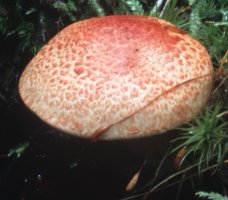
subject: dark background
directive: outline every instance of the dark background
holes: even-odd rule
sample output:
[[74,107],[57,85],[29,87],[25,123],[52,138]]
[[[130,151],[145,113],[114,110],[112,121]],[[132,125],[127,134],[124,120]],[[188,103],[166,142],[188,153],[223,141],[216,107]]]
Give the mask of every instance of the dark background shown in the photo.
[[[90,141],[68,135],[52,128],[45,124],[41,120],[25,107],[18,94],[18,80],[24,68],[41,46],[45,43],[60,30],[72,22],[96,16],[115,14],[136,14],[133,8],[142,9],[147,13],[155,5],[155,1],[135,1],[135,7],[124,7],[120,1],[90,1],[80,0],[76,1],[34,0],[10,0],[0,0],[0,7],[0,200],[42,200],[75,199],[84,200],[97,199],[116,200],[141,192],[149,191],[150,187],[142,189],[154,176],[159,164],[171,145],[170,141],[176,137],[179,131],[171,131],[162,135],[127,141],[99,141],[95,143]],[[196,199],[194,192],[201,190],[224,192],[224,186],[221,182],[221,178],[225,174],[213,174],[211,172],[199,178],[198,176],[183,184],[179,184],[156,192],[150,195],[148,199],[185,199]],[[170,156],[165,162],[157,179],[157,183],[176,171],[173,162],[174,157]],[[131,177],[138,171],[146,159],[148,163],[144,166],[135,191],[128,193],[125,189]],[[24,142],[29,142],[29,146],[19,159],[15,155],[7,157],[8,152]],[[212,57],[216,67],[218,67],[218,58],[222,56],[227,46],[227,41],[218,37],[217,41],[220,51]],[[208,19],[218,20],[222,19],[222,14],[215,11]],[[173,7],[188,6],[188,1],[178,1]],[[225,92],[221,99],[227,100],[227,91],[224,87]],[[183,18],[191,13],[191,9],[185,12]],[[205,44],[211,47],[211,43]],[[219,4],[219,0],[214,3]],[[171,21],[177,19],[173,17]]]

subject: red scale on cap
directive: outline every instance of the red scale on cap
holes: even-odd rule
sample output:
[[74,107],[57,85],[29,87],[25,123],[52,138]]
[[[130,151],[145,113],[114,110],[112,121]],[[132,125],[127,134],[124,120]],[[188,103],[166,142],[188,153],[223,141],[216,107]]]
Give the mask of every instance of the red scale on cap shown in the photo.
[[79,21],[67,27],[60,32],[44,46],[28,65],[20,78],[19,88],[20,94],[26,105],[43,120],[52,126],[72,134],[84,137],[107,139],[116,139],[138,137],[160,133],[179,125],[189,120],[200,111],[209,97],[212,83],[212,66],[209,56],[203,46],[183,31],[166,21],[152,17],[124,15],[115,15]]

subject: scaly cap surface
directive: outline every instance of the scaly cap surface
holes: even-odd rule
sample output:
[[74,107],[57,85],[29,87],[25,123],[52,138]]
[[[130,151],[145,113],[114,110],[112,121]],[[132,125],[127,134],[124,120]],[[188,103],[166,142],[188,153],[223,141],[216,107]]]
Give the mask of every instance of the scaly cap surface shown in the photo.
[[131,138],[160,133],[170,129],[190,120],[205,104],[209,96],[212,83],[212,65],[208,54],[202,45],[183,31],[166,21],[152,17],[124,15],[116,15],[85,20],[74,23],[61,31],[45,45],[31,61],[22,74],[19,84],[19,92],[26,105],[44,121],[52,126],[69,133],[83,137],[109,139]]

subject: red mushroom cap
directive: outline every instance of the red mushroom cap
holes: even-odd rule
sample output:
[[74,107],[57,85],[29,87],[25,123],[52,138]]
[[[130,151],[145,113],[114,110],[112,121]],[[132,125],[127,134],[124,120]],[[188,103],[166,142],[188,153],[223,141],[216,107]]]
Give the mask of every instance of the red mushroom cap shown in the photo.
[[52,126],[69,133],[83,137],[109,139],[131,138],[162,133],[192,119],[198,113],[208,100],[212,84],[213,72],[211,61],[207,52],[201,44],[190,36],[170,23],[163,20],[151,17],[128,15],[115,15],[79,21],[65,28],[47,43],[30,62],[21,76],[19,84],[19,92],[26,105],[44,121]]

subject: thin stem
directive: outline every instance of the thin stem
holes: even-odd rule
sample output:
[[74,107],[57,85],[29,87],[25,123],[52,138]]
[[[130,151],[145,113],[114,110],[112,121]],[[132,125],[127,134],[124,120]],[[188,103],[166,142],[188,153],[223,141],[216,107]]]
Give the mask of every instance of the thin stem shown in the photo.
[[[184,180],[174,182],[167,185],[163,187],[157,189],[156,191],[159,191],[165,188],[170,187],[179,183],[183,181],[185,181],[189,179],[198,175],[200,174],[197,173],[195,173],[185,178],[184,179]],[[219,164],[215,164],[213,165],[208,167],[202,170],[201,173],[204,173],[213,169],[219,166],[217,165]],[[225,159],[224,164],[228,164],[228,160],[226,160]]]
[[216,116],[218,118],[220,118],[225,115],[228,115],[228,110],[226,111],[225,111],[221,113]]
[[146,200],[149,195],[162,185],[169,181],[170,180],[178,176],[183,173],[188,171],[192,169],[198,165],[198,163],[193,165],[192,165],[182,170],[171,175],[167,178],[162,181],[153,187],[152,189],[145,193],[143,200]]
[[225,78],[224,76],[224,78],[214,90],[212,94],[212,97],[214,95],[225,82],[228,78],[228,76],[227,74]]
[[153,6],[153,10],[154,12],[159,10],[164,0],[157,0],[154,7]]
[[[158,188],[163,185],[170,180],[180,175],[181,174],[191,170],[192,169],[198,165],[198,163],[197,163],[188,167],[173,174],[168,177],[162,181],[160,182],[147,192],[142,193],[131,196],[129,197],[121,199],[123,200],[127,200],[134,199],[138,197],[142,197],[143,195],[143,199],[141,200],[146,200],[150,194],[154,192],[155,191],[161,190],[163,188]],[[203,173],[212,169],[218,167],[219,164],[215,164],[211,166],[210,166],[205,169],[204,169],[200,172]],[[194,173],[193,175],[189,176],[186,178],[184,179],[186,180],[194,176],[198,175],[198,173]],[[180,181],[176,182],[175,182],[168,185],[165,187],[169,187],[176,184],[180,182]],[[228,159],[223,162],[226,164],[228,164]]]
[[159,187],[170,180],[183,173],[190,170],[198,165],[198,163],[193,165],[192,165],[186,168],[171,175],[167,178],[162,181],[153,187],[152,189],[145,193],[146,192],[139,194],[135,195],[125,198],[121,199],[124,200],[135,199],[133,198],[144,196],[143,200],[145,200],[149,195],[149,194],[153,192]]
[[161,19],[163,15],[166,8],[170,1],[171,0],[167,0],[159,16]]
[[149,182],[141,188],[139,190],[145,189],[146,188],[151,185],[155,185],[154,184],[157,178],[161,168],[166,159],[170,153],[170,151],[171,147],[170,147],[163,157],[156,171],[153,179],[151,179],[153,180]]

